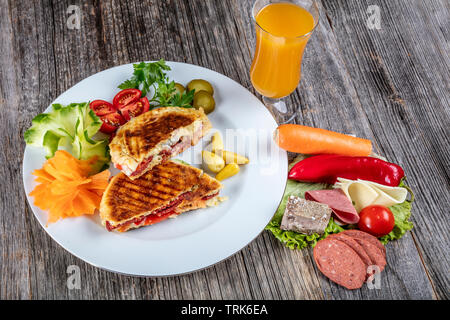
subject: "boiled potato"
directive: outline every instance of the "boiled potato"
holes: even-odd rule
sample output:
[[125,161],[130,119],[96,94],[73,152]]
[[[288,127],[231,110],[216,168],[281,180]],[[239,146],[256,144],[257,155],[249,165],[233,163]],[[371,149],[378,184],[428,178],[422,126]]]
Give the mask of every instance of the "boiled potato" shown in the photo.
[[177,94],[181,95],[180,96],[184,93],[185,89],[185,88],[182,84],[178,83],[175,83],[175,88],[174,95]]
[[205,151],[202,151],[202,155],[203,163],[206,164],[207,168],[211,171],[215,173],[217,173],[221,171],[225,166],[225,162],[224,162],[223,158],[211,152],[207,151],[203,150]]
[[223,150],[225,151],[222,151],[222,156],[226,164],[233,163],[235,163],[240,165],[247,164],[249,163],[249,159],[244,156],[238,154],[233,152],[227,151]]
[[224,146],[222,138],[220,132],[215,132],[212,138],[212,151],[217,154],[218,154],[223,150]]
[[220,181],[222,181],[233,176],[237,174],[240,170],[239,166],[235,163],[229,163],[231,164],[227,164],[219,173],[218,172],[215,178]]

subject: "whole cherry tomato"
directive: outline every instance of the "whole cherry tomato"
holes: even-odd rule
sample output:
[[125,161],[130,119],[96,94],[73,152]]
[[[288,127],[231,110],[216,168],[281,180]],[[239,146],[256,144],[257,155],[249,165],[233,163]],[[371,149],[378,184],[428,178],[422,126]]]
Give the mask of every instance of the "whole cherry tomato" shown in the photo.
[[364,208],[360,213],[360,219],[358,225],[359,229],[377,237],[381,237],[386,235],[390,233],[393,229],[395,224],[395,220],[393,215],[390,209],[386,207],[379,205],[375,205]]

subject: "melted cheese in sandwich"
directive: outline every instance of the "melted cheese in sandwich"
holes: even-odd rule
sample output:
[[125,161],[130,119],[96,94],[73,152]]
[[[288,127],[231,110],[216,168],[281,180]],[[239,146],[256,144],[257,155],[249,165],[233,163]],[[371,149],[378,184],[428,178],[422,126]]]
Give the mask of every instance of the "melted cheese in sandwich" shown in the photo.
[[[186,136],[190,137],[194,137],[195,133],[202,130],[202,121],[199,120],[194,122],[190,125],[186,127],[180,128],[173,132],[172,136],[168,139],[160,143],[148,153],[147,158],[153,157],[152,161],[148,164],[151,166],[161,161],[162,156],[158,155],[164,150],[171,150],[171,147],[178,142],[181,138]],[[134,172],[135,172],[140,163],[135,159],[127,155],[122,148],[122,151],[119,159],[112,159],[113,163],[120,164],[123,172],[129,176]]]

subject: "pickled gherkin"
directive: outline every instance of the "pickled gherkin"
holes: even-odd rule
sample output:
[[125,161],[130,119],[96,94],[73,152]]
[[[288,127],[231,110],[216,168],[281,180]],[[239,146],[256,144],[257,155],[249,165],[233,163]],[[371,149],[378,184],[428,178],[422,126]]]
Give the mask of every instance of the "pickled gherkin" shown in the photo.
[[175,89],[174,94],[177,94],[182,95],[184,93],[185,89],[185,88],[182,84],[178,83],[175,83]]
[[194,96],[193,103],[193,107],[197,109],[203,108],[204,112],[207,114],[211,113],[215,108],[215,101],[213,97],[210,93],[207,92],[202,90],[203,91],[196,92]]
[[201,91],[205,91],[212,95],[214,94],[214,89],[212,85],[207,81],[202,79],[195,79],[191,81],[190,81],[187,86],[188,91],[193,90],[197,93]]

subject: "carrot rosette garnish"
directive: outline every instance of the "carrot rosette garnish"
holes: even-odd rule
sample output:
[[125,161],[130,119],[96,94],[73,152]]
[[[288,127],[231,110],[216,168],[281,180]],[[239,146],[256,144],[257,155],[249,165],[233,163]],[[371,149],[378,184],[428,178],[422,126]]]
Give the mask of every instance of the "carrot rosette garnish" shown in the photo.
[[60,150],[56,152],[54,157],[46,161],[41,169],[35,170],[33,173],[36,177],[35,181],[39,183],[29,195],[35,198],[34,204],[43,210],[49,210],[48,223],[52,223],[62,218],[81,216],[85,214],[92,215],[99,207],[103,193],[108,185],[110,174],[108,170],[89,176],[92,166],[96,161],[95,157],[88,160],[78,160],[66,151]]

